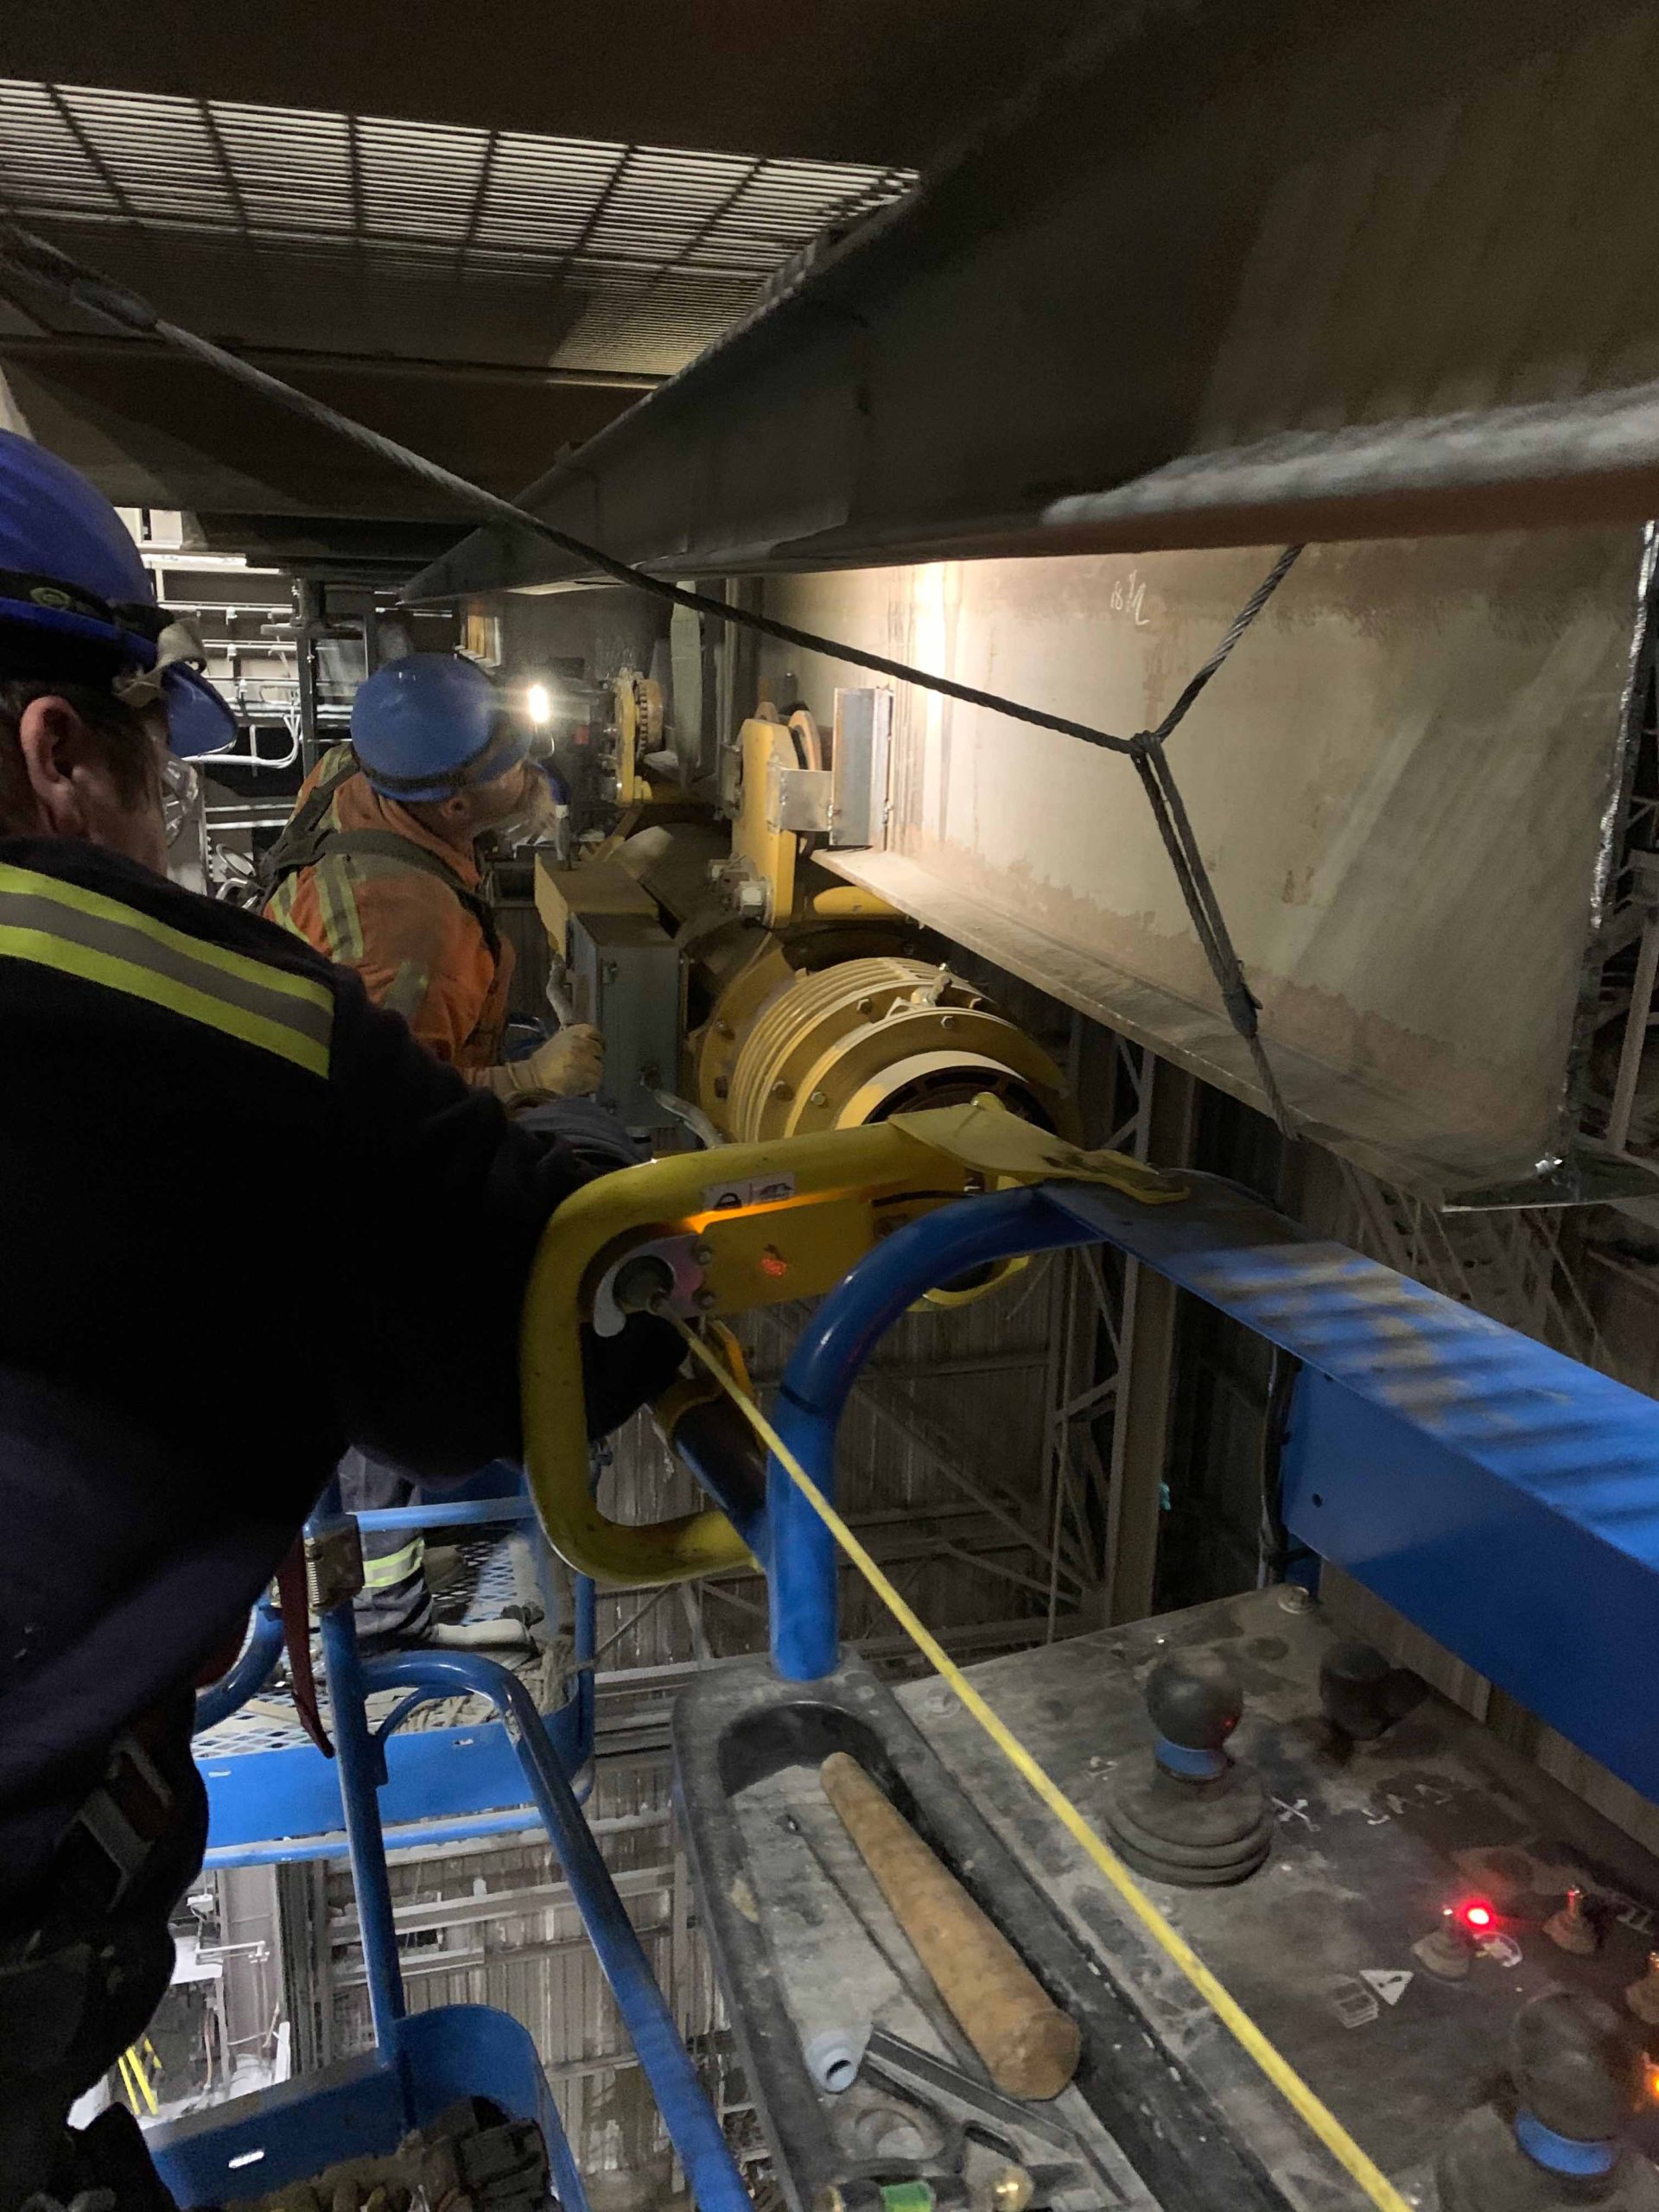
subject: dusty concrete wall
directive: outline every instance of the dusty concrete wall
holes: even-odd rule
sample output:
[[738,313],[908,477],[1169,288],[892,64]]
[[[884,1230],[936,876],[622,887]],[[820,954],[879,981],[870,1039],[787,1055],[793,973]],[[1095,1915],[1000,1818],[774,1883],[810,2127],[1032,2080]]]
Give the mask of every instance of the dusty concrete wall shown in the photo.
[[[1578,532],[1311,548],[1170,745],[1206,864],[1303,1112],[1381,1143],[1436,1153],[1450,1172],[1473,1181],[1524,1173],[1562,1138],[1562,1099],[1592,923],[1605,818],[1614,787],[1640,556],[1634,532]],[[903,883],[938,882],[1037,945],[1052,947],[1051,986],[1079,1004],[1091,968],[1162,993],[1164,1037],[1217,995],[1130,765],[1122,758],[924,693],[899,698],[892,847],[909,864]],[[1273,554],[1252,550],[943,565],[772,580],[766,603],[789,618],[1125,734],[1157,722],[1266,570]],[[852,671],[769,647],[763,665],[795,671],[798,689],[821,715]],[[1111,985],[1102,982],[1089,1010],[1110,1019]]]

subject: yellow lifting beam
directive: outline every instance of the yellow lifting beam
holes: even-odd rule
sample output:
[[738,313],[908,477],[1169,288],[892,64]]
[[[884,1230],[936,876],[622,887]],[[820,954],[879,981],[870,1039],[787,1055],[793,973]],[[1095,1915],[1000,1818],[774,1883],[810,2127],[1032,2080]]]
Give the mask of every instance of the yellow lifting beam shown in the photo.
[[550,1222],[536,1256],[523,1313],[521,1363],[525,1465],[531,1493],[550,1544],[573,1568],[610,1586],[653,1586],[749,1562],[750,1554],[726,1515],[713,1508],[647,1525],[619,1524],[601,1512],[590,1491],[581,1325],[613,1328],[649,1302],[687,1321],[826,1293],[882,1237],[909,1219],[973,1192],[1048,1180],[1103,1181],[1149,1205],[1184,1197],[1181,1184],[1116,1152],[1089,1152],[981,1100],[853,1128],[671,1156],[601,1177],[566,1200]]

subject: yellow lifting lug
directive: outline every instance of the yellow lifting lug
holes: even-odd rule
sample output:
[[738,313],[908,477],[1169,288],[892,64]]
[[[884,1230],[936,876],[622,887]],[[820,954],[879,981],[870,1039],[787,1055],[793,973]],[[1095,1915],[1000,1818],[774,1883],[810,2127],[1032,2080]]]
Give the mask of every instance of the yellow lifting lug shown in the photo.
[[981,1096],[963,1105],[890,1116],[887,1126],[905,1128],[965,1166],[982,1173],[991,1184],[1028,1184],[1048,1179],[1106,1184],[1141,1204],[1162,1205],[1185,1198],[1188,1189],[1179,1179],[1111,1149],[1085,1149],[1012,1113],[993,1096]]
[[658,1307],[689,1321],[826,1293],[894,1226],[969,1192],[1009,1184],[1060,1179],[1103,1180],[1151,1204],[1184,1196],[1179,1185],[1120,1154],[1086,1153],[985,1101],[893,1117],[886,1122],[669,1157],[603,1176],[571,1195],[549,1222],[533,1266],[521,1324],[521,1376],[526,1476],[549,1541],[571,1567],[609,1586],[656,1586],[751,1562],[749,1553],[727,1517],[715,1508],[648,1525],[616,1523],[601,1510],[590,1492],[581,1327],[613,1333],[631,1313]]

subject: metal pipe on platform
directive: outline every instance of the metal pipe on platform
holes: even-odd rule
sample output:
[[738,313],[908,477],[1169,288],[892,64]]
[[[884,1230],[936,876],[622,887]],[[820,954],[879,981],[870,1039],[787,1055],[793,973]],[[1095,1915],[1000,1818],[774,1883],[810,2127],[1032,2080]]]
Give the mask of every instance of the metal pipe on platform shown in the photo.
[[[370,1734],[365,1706],[367,1670],[358,1649],[352,1601],[348,1596],[321,1612],[319,1620],[345,1825],[353,1878],[376,2041],[388,2053],[395,2048],[397,2028],[407,2008],[398,1962],[396,1929],[378,1791],[385,1777],[384,1755]],[[344,1519],[339,1481],[332,1479],[306,1529],[308,1539],[331,1533]]]
[[522,1491],[518,1495],[459,1501],[447,1504],[438,1499],[408,1507],[365,1510],[354,1515],[359,1528],[365,1534],[406,1528],[424,1529],[534,1521],[536,1508]]
[[[1098,1231],[1054,1205],[1039,1185],[970,1198],[912,1221],[872,1250],[821,1303],[804,1326],[784,1376],[772,1417],[779,1433],[818,1487],[834,1500],[836,1437],[841,1415],[855,1381],[887,1331],[923,1294],[983,1265],[1007,1257],[1098,1241]],[[836,1545],[831,1534],[775,1458],[768,1465],[765,1540],[773,1662],[785,1679],[811,1681],[834,1671],[839,1648]]]
[[267,1685],[275,1670],[284,1644],[282,1617],[268,1596],[261,1598],[251,1612],[249,1635],[238,1656],[225,1675],[197,1696],[192,1734],[219,1726],[245,1706]]
[[[366,1690],[423,1689],[435,1696],[470,1694],[487,1699],[514,1736],[518,1756],[602,1969],[617,2002],[701,2212],[750,2212],[751,2200],[659,1987],[527,1689],[507,1669],[478,1654],[408,1651],[361,1662],[361,1683]],[[370,1930],[365,1919],[365,1957]]]

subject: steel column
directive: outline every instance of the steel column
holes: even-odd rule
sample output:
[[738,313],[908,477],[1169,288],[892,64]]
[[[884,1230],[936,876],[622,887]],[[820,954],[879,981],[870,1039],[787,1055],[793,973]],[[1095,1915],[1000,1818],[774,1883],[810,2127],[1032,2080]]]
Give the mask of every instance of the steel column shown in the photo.
[[[1108,1621],[1114,1624],[1144,1618],[1153,1611],[1164,1479],[1170,1440],[1179,1294],[1170,1280],[1132,1257],[1125,1257],[1118,1384],[1113,1433],[1108,1518]],[[1134,1141],[1135,1156],[1164,1169],[1185,1166],[1192,1159],[1198,1097],[1198,1084],[1189,1072],[1147,1052],[1142,1056],[1141,1092]]]

